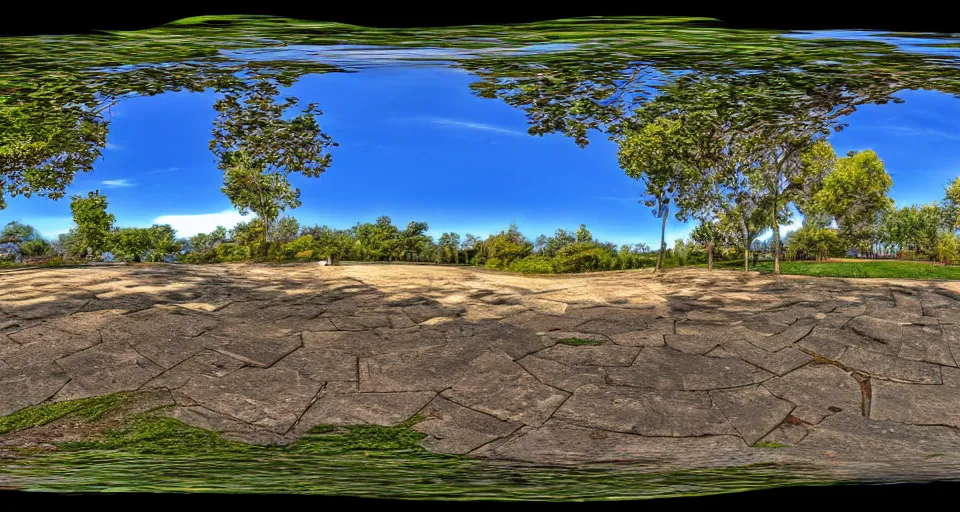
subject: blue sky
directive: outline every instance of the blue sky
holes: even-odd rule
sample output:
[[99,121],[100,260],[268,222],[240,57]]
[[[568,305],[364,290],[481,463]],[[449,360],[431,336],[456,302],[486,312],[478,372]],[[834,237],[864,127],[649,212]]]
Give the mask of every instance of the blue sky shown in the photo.
[[[333,149],[333,166],[318,179],[293,179],[301,189],[303,206],[290,212],[304,224],[323,224],[344,228],[388,214],[400,227],[412,220],[428,221],[433,237],[446,230],[485,236],[516,222],[529,238],[585,223],[599,239],[619,243],[657,243],[660,223],[638,201],[643,187],[618,169],[615,146],[598,133],[584,150],[562,135],[535,137],[527,135],[524,113],[499,101],[474,97],[467,87],[474,77],[449,67],[377,67],[357,73],[335,73],[305,77],[288,92],[305,102],[318,102],[324,113],[319,123],[341,146]],[[125,100],[116,107],[104,156],[90,173],[78,175],[68,192],[74,194],[100,188],[121,226],[146,226],[156,222],[170,223],[184,236],[222,224],[230,226],[241,219],[220,191],[221,176],[208,149],[215,94],[182,92]],[[891,194],[899,205],[941,199],[945,182],[960,175],[960,101],[932,91],[902,92],[905,104],[864,107],[849,118],[850,128],[831,137],[839,156],[850,150],[874,149],[883,159],[895,182]],[[57,200],[12,198],[7,209],[0,211],[0,224],[15,220],[32,224],[48,237],[67,230],[71,225],[68,199]],[[670,219],[667,240],[685,236],[690,227]]]

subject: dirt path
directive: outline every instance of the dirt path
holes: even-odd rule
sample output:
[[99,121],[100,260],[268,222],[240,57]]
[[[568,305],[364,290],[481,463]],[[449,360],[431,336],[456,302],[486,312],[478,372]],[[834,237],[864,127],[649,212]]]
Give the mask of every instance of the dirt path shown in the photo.
[[847,473],[934,472],[960,467],[960,291],[939,283],[763,276],[689,269],[656,276],[644,271],[549,277],[529,277],[467,269],[396,265],[324,267],[311,264],[279,266],[239,265],[180,266],[162,265],[30,270],[0,273],[0,416],[31,405],[131,390],[170,389],[178,405],[169,414],[189,424],[223,432],[225,437],[257,443],[288,443],[316,424],[396,424],[420,412],[425,419],[413,427],[427,435],[421,444],[431,451],[540,462],[651,460],[668,466],[693,467],[772,461],[800,461]]

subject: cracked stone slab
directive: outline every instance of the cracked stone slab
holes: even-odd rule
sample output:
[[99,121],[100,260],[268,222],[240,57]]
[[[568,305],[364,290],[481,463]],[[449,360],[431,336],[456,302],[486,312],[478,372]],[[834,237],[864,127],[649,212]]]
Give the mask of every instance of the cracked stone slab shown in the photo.
[[563,331],[571,331],[581,321],[569,317],[553,315],[548,315],[531,311],[526,311],[504,318],[500,322],[511,326],[536,332]]
[[567,398],[568,394],[540,382],[503,352],[487,352],[472,360],[464,373],[464,377],[441,393],[445,398],[471,408],[491,415],[505,421],[517,421],[529,425],[536,425],[545,422]]
[[419,443],[428,451],[439,453],[466,454],[496,439],[509,435],[520,427],[520,423],[501,420],[493,416],[465,407],[438,396],[422,409],[423,420],[414,425],[413,429],[427,436]]
[[859,383],[849,374],[836,366],[824,364],[811,364],[800,368],[782,377],[777,377],[762,384],[766,389],[779,398],[789,401],[797,406],[791,415],[811,424],[817,424],[826,417],[834,413],[836,409],[853,411],[859,413],[862,408],[862,399]]
[[220,378],[200,374],[186,383],[180,391],[204,407],[259,428],[282,434],[290,429],[320,391],[323,383],[304,377],[295,371],[286,369],[245,367]]
[[694,467],[743,464],[753,455],[740,438],[734,435],[722,435],[684,438],[662,437],[648,437],[629,433],[611,432],[569,425],[549,424],[540,427],[529,429],[499,445],[483,448],[473,454],[481,457],[537,463],[566,462],[615,462],[629,460],[657,462],[659,467],[669,463],[673,466]]
[[806,337],[813,329],[816,325],[816,320],[811,318],[801,318],[781,331],[770,335],[756,334],[749,329],[744,330],[743,333],[748,341],[761,348],[768,351],[774,352],[790,346]]
[[7,309],[16,316],[18,320],[22,321],[37,320],[70,315],[79,311],[90,302],[89,298],[58,297],[56,301],[33,301],[20,305],[9,307]]
[[710,396],[714,404],[719,408],[723,415],[736,429],[746,443],[752,445],[765,436],[781,423],[794,408],[792,404],[775,396],[761,386],[754,386],[727,390],[710,391]]
[[888,346],[893,354],[898,353],[903,343],[909,341],[913,343],[922,344],[931,333],[925,332],[921,326],[903,325],[894,321],[889,321],[867,316],[858,316],[847,323],[845,327],[861,335],[866,336]]
[[143,387],[164,387],[172,390],[180,388],[196,375],[205,375],[213,377],[223,377],[243,367],[245,363],[233,358],[214,351],[205,350],[192,356],[175,367],[167,370],[146,383]]
[[402,312],[414,323],[419,324],[432,318],[441,317],[455,317],[460,315],[464,309],[457,307],[447,307],[439,305],[414,305],[401,308]]
[[18,369],[0,369],[0,416],[5,416],[23,408],[40,404],[50,398],[68,382],[70,378],[58,365],[51,361]]
[[382,337],[370,331],[333,331],[303,332],[301,336],[305,347],[315,347],[319,349],[326,349],[335,350],[351,354],[358,357],[368,357],[389,352],[394,352],[427,347],[440,343],[442,339],[432,339],[422,335],[417,328],[410,331],[408,336]]
[[871,419],[887,420],[918,425],[945,425],[960,429],[960,386],[955,382],[951,385],[932,386],[881,381],[874,381],[872,387]]
[[729,353],[755,366],[781,376],[802,366],[812,360],[813,357],[792,347],[788,347],[775,352],[771,352],[761,349],[746,341],[738,339],[728,340],[721,345]]
[[582,426],[612,431],[652,436],[686,437],[723,434],[736,435],[736,430],[715,406],[706,392],[640,389],[624,387],[586,385],[576,390],[554,415],[555,420]]
[[666,345],[664,337],[665,334],[672,334],[673,330],[673,321],[671,320],[668,325],[662,325],[659,327],[647,330],[621,332],[616,334],[609,335],[610,340],[619,345],[639,347],[656,346],[662,347]]
[[900,358],[937,364],[947,366],[958,366],[951,351],[950,342],[945,335],[938,332],[932,334],[922,341],[914,338],[909,338],[905,340],[901,346],[899,353]]
[[201,406],[179,406],[166,411],[164,415],[178,420],[188,425],[220,433],[223,438],[262,446],[287,444],[286,439],[274,432],[254,427],[248,424]]
[[808,435],[809,431],[804,425],[787,422],[785,422],[777,427],[758,441],[761,443],[773,443],[787,445],[795,445],[799,443]]
[[376,328],[387,327],[392,327],[390,319],[387,315],[358,315],[356,316],[335,316],[327,317],[337,330],[346,331],[362,331]]
[[265,368],[271,366],[300,347],[301,343],[299,336],[289,336],[284,338],[246,339],[225,339],[220,343],[216,343],[214,350],[220,353],[250,365]]
[[125,342],[105,342],[85,350],[60,359],[57,362],[72,379],[55,397],[59,401],[105,395],[121,391],[135,390],[165,370],[142,355]]
[[840,359],[841,364],[880,378],[922,384],[941,384],[940,366],[934,364],[898,358],[862,349],[858,347],[850,347]]
[[59,317],[50,319],[44,322],[44,326],[77,335],[83,335],[99,330],[111,322],[119,318],[125,311],[121,309],[105,309],[93,311],[80,312],[67,316]]
[[301,375],[319,382],[328,381],[357,381],[359,376],[358,358],[347,352],[312,344],[305,344],[274,364],[274,368],[296,371]]
[[569,366],[555,360],[542,358],[535,355],[528,355],[517,362],[540,381],[546,384],[571,393],[582,385],[591,384],[601,385],[605,382],[605,373],[603,369],[597,366]]
[[885,458],[891,453],[898,453],[901,457],[911,453],[928,456],[938,454],[960,452],[960,435],[955,430],[945,426],[922,426],[907,425],[897,422],[866,418],[859,414],[845,411],[831,416],[810,430],[809,434],[799,443],[803,448],[823,450],[827,449],[855,459],[869,459]]
[[90,348],[100,342],[99,333],[93,332],[79,335],[57,330],[42,325],[21,330],[7,337],[20,345],[16,347],[9,346],[5,348],[2,358],[9,366],[15,369],[23,368],[49,362],[74,353]]
[[363,357],[359,359],[360,390],[364,392],[380,392],[421,391],[430,390],[439,392],[457,382],[468,370],[471,356],[476,357],[480,351],[476,347],[460,345],[438,345],[429,347],[400,351],[369,357]]
[[216,321],[209,317],[184,311],[175,308],[159,306],[106,321],[101,330],[104,342],[125,342],[132,346],[139,352],[164,368],[171,368],[199,352],[205,348],[196,337],[205,331],[216,327]]
[[556,344],[535,353],[539,358],[552,360],[568,366],[629,366],[641,351],[640,347],[630,347],[620,346],[609,342],[601,345],[582,345],[578,346],[563,344]]
[[[719,345],[719,337],[710,335],[696,334],[666,334],[664,337],[666,346],[684,353],[703,355]],[[678,325],[678,332],[681,330]]]
[[616,385],[662,389],[689,390],[703,390],[727,388],[759,383],[774,375],[737,358],[721,358],[702,355],[686,354],[669,348],[647,347],[642,350],[632,366],[624,368],[614,367],[606,369],[609,383]]
[[302,433],[319,424],[346,426],[363,424],[394,425],[409,419],[428,403],[438,395],[433,391],[385,393],[338,392],[326,389],[303,415],[297,430]]

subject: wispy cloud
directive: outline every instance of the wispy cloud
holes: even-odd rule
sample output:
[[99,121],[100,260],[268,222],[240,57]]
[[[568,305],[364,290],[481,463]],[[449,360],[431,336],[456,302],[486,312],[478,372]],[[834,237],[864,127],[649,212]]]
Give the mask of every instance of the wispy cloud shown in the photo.
[[105,180],[101,183],[109,188],[120,188],[131,187],[135,186],[135,184],[126,179],[118,179],[116,180]]
[[420,117],[418,118],[408,118],[407,120],[457,128],[490,132],[516,136],[527,136],[528,134],[522,131],[503,127],[484,123],[440,117]]
[[941,138],[951,140],[960,140],[960,133],[941,130],[927,127],[921,128],[904,125],[891,125],[881,125],[874,128],[893,134],[915,137],[930,137]]
[[123,147],[116,144],[111,143],[107,142],[104,146],[106,150],[113,151],[119,151],[123,149]]
[[153,220],[153,224],[170,224],[177,232],[178,236],[188,237],[201,233],[208,233],[221,225],[228,229],[232,228],[238,223],[248,219],[235,210],[225,210],[221,212],[190,215],[168,215],[160,216]]

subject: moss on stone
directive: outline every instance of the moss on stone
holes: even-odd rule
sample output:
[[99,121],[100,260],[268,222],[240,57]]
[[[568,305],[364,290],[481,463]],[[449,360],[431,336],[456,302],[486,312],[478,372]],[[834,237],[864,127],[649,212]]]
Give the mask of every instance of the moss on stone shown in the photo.
[[30,428],[42,426],[65,417],[74,417],[89,421],[95,421],[129,403],[135,396],[130,393],[116,393],[103,396],[60,402],[44,404],[25,408],[0,418],[0,435]]

